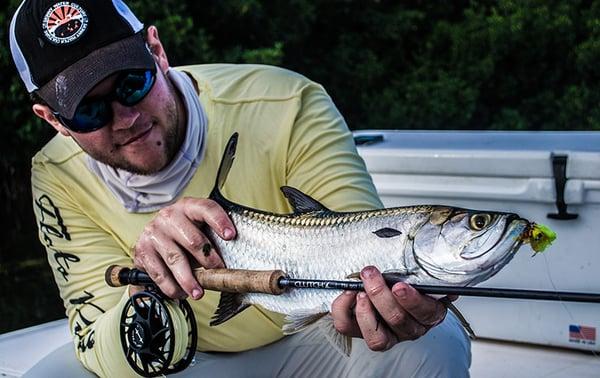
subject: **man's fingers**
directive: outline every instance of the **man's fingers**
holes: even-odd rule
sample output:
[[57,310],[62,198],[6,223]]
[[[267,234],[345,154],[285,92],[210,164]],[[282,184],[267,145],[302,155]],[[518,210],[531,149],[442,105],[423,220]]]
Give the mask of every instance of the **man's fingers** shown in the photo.
[[400,340],[412,340],[421,336],[426,332],[427,328],[414,319],[412,315],[398,302],[394,295],[385,282],[381,274],[376,268],[371,266],[362,270],[361,275],[365,288],[366,293],[376,310],[381,316],[387,327],[389,327]]
[[418,293],[416,289],[409,285],[404,283],[397,283],[392,287],[392,291],[398,303],[419,323],[429,328],[440,323],[445,318],[446,312],[446,307],[438,301],[428,296]]
[[182,299],[186,297],[186,293],[185,292],[176,281],[158,253],[145,253],[141,258],[145,270],[153,281],[160,289],[164,294],[171,298],[178,298]]
[[184,211],[187,217],[192,220],[198,222],[204,222],[224,240],[230,240],[234,238],[236,234],[235,228],[231,220],[223,208],[214,201],[207,199],[203,199],[185,198],[183,201]]
[[370,300],[377,310],[386,320],[390,318],[397,318],[401,317],[403,312],[391,291],[388,287],[379,271],[374,266],[367,266],[361,272],[361,278],[363,282],[365,291],[367,294]]
[[389,329],[377,315],[373,306],[366,293],[360,292],[357,296],[355,312],[357,322],[363,338],[370,349],[376,351],[386,351],[399,341],[397,338]]
[[223,239],[228,240],[235,237],[235,229],[227,213],[214,201],[206,199],[185,198],[171,205],[161,209],[151,222],[147,224],[134,249],[135,254],[134,259],[136,266],[144,269],[166,295],[175,298],[180,298],[186,294],[197,300],[203,295],[203,291],[192,272],[192,266],[199,265],[209,269],[225,267],[221,257],[213,247],[209,239],[202,231],[199,225],[205,224]]
[[210,241],[201,231],[196,224],[192,223],[187,217],[181,217],[173,220],[172,224],[164,226],[169,227],[173,230],[172,235],[174,240],[183,250],[188,251],[201,266],[208,269],[221,268],[225,267],[223,260],[213,247]]
[[186,253],[178,244],[167,238],[165,238],[157,250],[161,255],[167,267],[170,271],[172,275],[182,289],[190,296],[195,299],[200,299],[203,290],[192,273],[191,267]]
[[334,322],[334,326],[339,333],[353,337],[357,337],[361,336],[360,328],[359,327],[354,316],[354,309],[356,302],[356,292],[352,291],[346,291],[336,298],[332,304],[331,314]]

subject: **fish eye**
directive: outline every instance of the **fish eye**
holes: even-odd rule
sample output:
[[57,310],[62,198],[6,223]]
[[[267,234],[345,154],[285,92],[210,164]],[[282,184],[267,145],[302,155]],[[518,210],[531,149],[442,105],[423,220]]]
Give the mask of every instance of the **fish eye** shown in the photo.
[[483,229],[489,225],[492,219],[491,215],[487,214],[475,214],[470,217],[470,228],[476,231],[479,231]]

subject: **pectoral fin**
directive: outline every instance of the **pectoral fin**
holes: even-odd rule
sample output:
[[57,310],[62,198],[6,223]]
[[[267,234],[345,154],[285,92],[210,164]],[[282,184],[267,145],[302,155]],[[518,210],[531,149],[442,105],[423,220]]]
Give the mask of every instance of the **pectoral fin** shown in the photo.
[[448,311],[449,310],[456,316],[463,327],[469,335],[469,336],[473,341],[477,338],[473,330],[470,325],[466,319],[458,309],[446,296],[438,300],[447,307]]
[[215,326],[225,322],[244,310],[250,305],[243,303],[243,294],[222,292],[218,306],[216,311],[211,320],[210,326]]

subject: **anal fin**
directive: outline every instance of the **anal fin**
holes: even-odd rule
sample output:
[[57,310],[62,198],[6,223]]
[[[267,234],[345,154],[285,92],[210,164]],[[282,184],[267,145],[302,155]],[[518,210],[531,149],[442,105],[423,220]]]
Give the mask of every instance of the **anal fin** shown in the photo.
[[293,334],[298,332],[306,328],[312,324],[316,322],[328,314],[328,311],[323,311],[324,309],[320,307],[308,310],[299,310],[292,312],[286,316],[285,323],[282,328],[283,333],[287,335]]
[[283,327],[283,333],[287,335],[301,331],[310,326],[316,323],[316,325],[326,338],[338,352],[345,356],[350,356],[352,348],[352,337],[340,334],[334,327],[333,319],[329,313],[323,308],[319,307],[311,310],[301,310],[290,313],[286,317],[286,323]]
[[317,322],[318,326],[321,331],[338,352],[347,357],[349,357],[351,353],[352,349],[352,337],[342,334],[337,331],[334,326],[333,318],[329,314]]

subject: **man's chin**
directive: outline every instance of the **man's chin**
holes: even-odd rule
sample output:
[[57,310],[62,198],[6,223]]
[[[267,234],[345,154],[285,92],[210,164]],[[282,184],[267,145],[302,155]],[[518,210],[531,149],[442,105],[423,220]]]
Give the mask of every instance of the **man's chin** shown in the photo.
[[116,169],[128,172],[134,174],[147,176],[155,174],[159,172],[167,165],[166,160],[168,159],[157,159],[151,161],[147,160],[139,162],[122,160],[117,161],[113,159],[101,158],[93,157],[97,160],[104,164]]
[[129,163],[125,164],[112,164],[112,166],[121,170],[129,172],[138,175],[149,176],[158,173],[166,164],[152,164],[154,165],[143,164],[137,165]]

